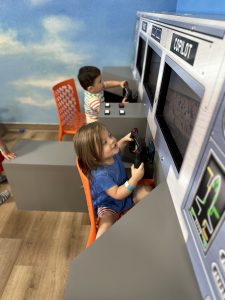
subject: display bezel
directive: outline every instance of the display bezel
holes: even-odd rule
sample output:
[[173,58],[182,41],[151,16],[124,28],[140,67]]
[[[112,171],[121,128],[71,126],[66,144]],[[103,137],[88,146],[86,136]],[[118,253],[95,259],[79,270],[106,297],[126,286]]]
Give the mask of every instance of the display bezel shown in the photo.
[[136,68],[139,74],[140,78],[141,78],[143,72],[144,64],[146,50],[147,40],[145,36],[144,38],[144,35],[140,33],[138,39],[137,53],[136,62]]
[[204,163],[200,163],[199,171],[201,168],[201,173],[198,180],[195,184],[194,192],[195,190],[195,192],[190,195],[189,196],[189,200],[187,204],[185,206],[186,215],[188,216],[189,224],[191,227],[195,236],[196,236],[199,246],[199,247],[205,255],[206,255],[210,248],[214,239],[216,238],[217,234],[220,230],[225,218],[225,211],[223,212],[221,217],[219,221],[216,225],[216,226],[207,246],[208,247],[204,247],[200,237],[197,231],[197,229],[192,216],[191,215],[190,210],[193,205],[196,196],[203,179],[203,177],[209,164],[211,157],[216,163],[218,168],[222,170],[223,174],[225,174],[225,169],[222,163],[221,162],[221,158],[217,156],[213,146],[212,148],[211,148],[207,151],[207,155],[205,158]]
[[[170,79],[171,71],[172,70],[185,82],[198,97],[202,100],[204,93],[204,87],[186,71],[179,65],[170,58],[171,57],[166,56],[165,59],[161,84],[156,111],[156,119],[159,125],[163,135],[165,141],[172,157],[175,166],[178,172],[180,171],[184,157],[181,154],[176,142],[173,137],[168,127],[163,115],[163,110],[166,102],[166,98]],[[194,127],[192,131],[193,133]]]
[[[150,41],[148,41],[147,48],[146,60],[144,73],[144,77],[143,84],[147,94],[151,106],[152,108],[154,104],[155,94],[157,87],[158,80],[159,76],[159,71],[161,63],[162,54],[162,50],[157,47]],[[153,53],[153,51],[158,55],[160,59],[156,85],[154,92],[153,92],[149,86],[149,80],[147,80],[149,75],[151,65],[151,61]]]

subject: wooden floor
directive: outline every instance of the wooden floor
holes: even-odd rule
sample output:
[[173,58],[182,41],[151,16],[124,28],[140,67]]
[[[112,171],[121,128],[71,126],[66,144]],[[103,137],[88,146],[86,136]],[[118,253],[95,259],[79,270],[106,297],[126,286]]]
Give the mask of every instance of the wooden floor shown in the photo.
[[[8,299],[23,300],[29,299],[36,300],[57,300],[64,299],[64,293],[70,261],[76,257],[84,248],[87,239],[89,227],[88,215],[85,213],[25,211],[18,210],[15,201],[12,196],[9,200],[0,206],[0,300],[10,300]],[[26,129],[24,133],[21,133],[17,130],[4,132],[2,137],[11,150],[16,142],[22,139],[43,140],[57,140],[57,131],[33,130]],[[7,184],[0,184],[0,191],[11,187]],[[72,140],[69,135],[62,140]]]

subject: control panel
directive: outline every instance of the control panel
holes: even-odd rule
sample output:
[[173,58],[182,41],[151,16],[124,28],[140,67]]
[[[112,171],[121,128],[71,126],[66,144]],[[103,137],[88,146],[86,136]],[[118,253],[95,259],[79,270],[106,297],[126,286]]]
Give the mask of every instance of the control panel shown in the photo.
[[147,124],[145,104],[143,103],[101,103],[100,107],[99,120],[107,126],[107,127],[113,134],[118,140],[130,132],[132,128],[136,127],[139,131],[139,133],[142,137],[146,137],[146,130]]
[[[201,161],[196,171],[195,177],[184,205],[184,213],[188,227],[191,233],[191,237],[187,243],[193,263],[195,269],[203,289],[207,295],[211,295],[211,299],[225,299],[225,209],[225,120],[225,96],[224,93],[220,99],[220,104],[217,108],[217,117],[212,125]],[[202,265],[195,263],[198,258]],[[193,243],[198,247],[193,250]]]
[[183,16],[145,12],[138,12],[137,17],[135,58],[133,68],[133,76],[138,79],[138,97],[142,103],[146,104],[148,125],[159,158],[156,168],[162,170],[162,174],[167,182],[183,234],[192,262],[203,299],[211,300],[224,299],[225,281],[224,263],[225,243],[225,103],[225,22],[221,20],[199,18],[192,16]]

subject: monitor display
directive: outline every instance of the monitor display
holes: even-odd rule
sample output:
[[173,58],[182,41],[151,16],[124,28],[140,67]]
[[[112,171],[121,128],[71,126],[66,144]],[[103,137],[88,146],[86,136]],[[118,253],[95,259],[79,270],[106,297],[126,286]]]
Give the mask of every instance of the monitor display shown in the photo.
[[212,154],[211,154],[205,168],[192,203],[190,209],[189,207],[189,212],[193,222],[196,233],[201,243],[203,250],[206,251],[215,234],[216,231],[218,231],[219,225],[224,217],[225,207],[225,174],[221,167],[217,161]]
[[197,116],[200,105],[201,98],[195,93],[194,88],[188,84],[166,63],[165,64],[162,81],[156,114],[158,122],[176,167],[179,173],[183,160],[193,129]]
[[145,71],[144,78],[144,86],[148,95],[149,100],[152,106],[153,106],[157,82],[160,65],[161,57],[152,49],[150,45],[148,45],[147,56]]
[[144,39],[140,36],[139,39],[138,49],[136,65],[137,69],[141,78],[142,75],[143,66],[145,51],[146,43]]

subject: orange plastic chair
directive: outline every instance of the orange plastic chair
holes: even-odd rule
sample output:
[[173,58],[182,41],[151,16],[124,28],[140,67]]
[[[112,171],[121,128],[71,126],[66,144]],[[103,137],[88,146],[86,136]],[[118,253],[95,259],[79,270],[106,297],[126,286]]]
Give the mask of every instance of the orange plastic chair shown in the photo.
[[53,86],[52,90],[53,94],[56,104],[58,112],[59,122],[59,127],[58,140],[61,141],[64,134],[70,134],[74,135],[79,128],[86,123],[85,114],[80,112],[80,106],[76,87],[74,79],[68,79]]
[[[97,232],[98,223],[95,217],[92,199],[91,193],[89,180],[85,175],[81,169],[79,165],[78,159],[76,159],[76,165],[82,182],[86,198],[86,202],[87,204],[90,222],[90,228],[89,233],[88,240],[86,244],[86,248],[88,247],[95,241]],[[148,185],[153,187],[154,189],[155,183],[153,179],[141,179],[138,184],[144,185]]]
[[97,221],[95,217],[92,199],[91,193],[89,180],[82,171],[79,165],[78,159],[76,159],[76,165],[82,182],[86,198],[86,202],[87,204],[90,221],[90,227],[88,240],[86,244],[86,248],[90,246],[95,240],[96,239],[97,227]]
[[155,180],[154,179],[150,179],[146,178],[148,179],[141,179],[138,183],[138,185],[142,185],[151,186],[153,189],[155,186]]

